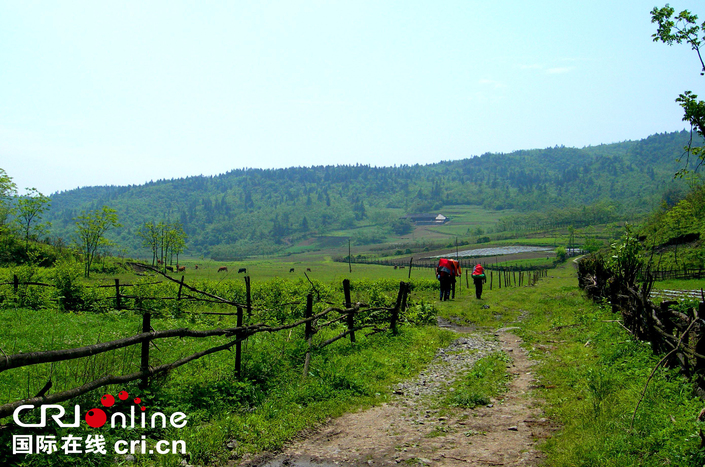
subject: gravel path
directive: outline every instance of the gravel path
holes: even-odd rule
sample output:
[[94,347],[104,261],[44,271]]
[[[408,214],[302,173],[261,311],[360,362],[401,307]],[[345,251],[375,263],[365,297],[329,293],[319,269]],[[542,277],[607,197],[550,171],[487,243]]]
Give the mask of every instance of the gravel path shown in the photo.
[[[243,459],[240,465],[250,467],[311,467],[390,465],[468,466],[535,466],[540,462],[540,454],[534,448],[536,440],[550,436],[551,429],[550,422],[541,416],[537,403],[529,396],[528,391],[533,383],[532,363],[520,345],[520,339],[509,332],[513,328],[507,328],[492,335],[474,334],[463,335],[446,348],[439,350],[432,363],[416,377],[393,388],[393,396],[390,402],[361,412],[346,414],[330,422],[306,438],[293,443],[277,455],[265,453],[255,458]],[[506,394],[485,407],[446,410],[442,416],[436,402],[448,389],[453,381],[472,367],[477,360],[497,351],[507,352],[514,362],[507,366],[513,377]]]

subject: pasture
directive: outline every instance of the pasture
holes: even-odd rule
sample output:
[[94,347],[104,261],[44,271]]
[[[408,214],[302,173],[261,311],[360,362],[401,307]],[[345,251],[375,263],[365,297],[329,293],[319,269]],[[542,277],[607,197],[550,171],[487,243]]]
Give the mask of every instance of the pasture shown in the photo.
[[[455,335],[435,326],[403,326],[399,335],[360,333],[355,345],[344,339],[313,353],[308,376],[301,373],[306,348],[301,330],[260,336],[247,341],[243,358],[244,378],[234,378],[234,354],[223,351],[195,361],[154,380],[148,392],[140,393],[151,409],[167,412],[184,411],[190,423],[181,431],[162,430],[137,432],[151,439],[185,439],[191,464],[226,463],[229,457],[278,447],[302,430],[322,423],[326,418],[388,401],[392,385],[419,372],[431,359],[439,347],[447,345]],[[604,433],[610,416],[617,412],[629,413],[632,396],[641,390],[641,383],[654,359],[648,347],[631,343],[608,310],[586,301],[577,289],[571,262],[552,271],[535,286],[485,290],[481,301],[460,281],[453,301],[439,302],[431,270],[412,271],[412,280],[418,284],[412,294],[411,309],[414,313],[428,313],[471,329],[486,330],[515,325],[536,358],[541,361],[537,370],[542,385],[556,389],[536,389],[549,401],[548,414],[567,426],[563,443],[551,442],[545,447],[553,458],[570,461],[588,450],[602,457],[613,455]],[[409,270],[395,270],[390,267],[354,264],[350,274],[347,264],[330,262],[310,263],[261,260],[229,263],[183,261],[185,281],[208,284],[228,297],[240,297],[244,280],[236,271],[244,266],[252,278],[256,305],[269,296],[272,300],[255,313],[269,313],[280,308],[293,316],[301,313],[300,304],[282,308],[275,304],[300,300],[294,295],[311,290],[303,272],[310,268],[309,276],[328,299],[338,303],[342,298],[339,285],[343,278],[367,284],[386,278],[390,284],[354,292],[353,300],[394,301],[393,285],[406,278]],[[5,306],[0,311],[0,346],[6,354],[75,347],[132,335],[140,330],[141,318],[135,311],[65,312],[40,307],[34,309]],[[137,346],[74,361],[32,366],[0,372],[1,402],[32,396],[51,378],[57,391],[83,383],[106,372],[125,373],[139,369],[139,350]],[[235,316],[203,315],[202,311],[226,311],[226,307],[205,305],[185,310],[170,304],[153,312],[152,326],[157,330],[186,327],[192,329],[224,328],[235,325]],[[618,435],[627,431],[620,420],[609,432],[609,439],[617,439],[625,452],[636,445],[637,457],[670,437],[682,435],[682,426],[648,417],[638,423],[637,430],[658,428],[660,434],[650,441],[644,437]],[[681,421],[694,407],[667,376],[657,376],[645,413],[666,407]],[[152,351],[156,362],[167,362],[226,341],[185,338],[159,341]],[[637,352],[640,367],[625,378],[610,369],[613,361]],[[138,394],[136,384],[103,388],[76,400],[83,405],[95,404],[101,394],[125,390]],[[612,391],[598,399],[582,381],[593,381],[599,371]],[[142,461],[177,467],[184,458],[171,455]],[[668,445],[668,453],[688,449],[697,440]],[[86,462],[97,464],[113,461],[105,458],[86,456]],[[112,437],[134,437],[130,430],[107,433]],[[332,334],[324,332],[314,337],[314,343],[328,339]],[[258,315],[252,320],[289,318],[273,315]],[[89,282],[109,282],[111,275],[100,275]],[[605,407],[618,404],[613,410],[595,411],[590,404]],[[154,279],[125,274],[124,281]],[[0,435],[0,443],[9,444],[6,433]],[[59,428],[54,434],[65,435],[68,430]],[[224,264],[229,272],[216,272]],[[425,276],[414,279],[417,271]]]
[[[344,279],[356,280],[371,280],[386,279],[404,281],[408,280],[409,272],[407,268],[395,270],[392,267],[352,263],[352,273],[347,263],[335,262],[331,260],[318,262],[310,261],[293,261],[261,260],[254,259],[245,261],[227,262],[183,260],[179,265],[187,267],[183,273],[168,273],[173,277],[178,279],[183,275],[187,281],[192,280],[205,280],[219,283],[231,281],[242,282],[245,275],[249,275],[254,283],[273,279],[300,280],[306,281],[306,274],[312,281],[333,282],[340,282]],[[412,278],[434,279],[433,271],[426,269],[412,269]],[[108,274],[96,274],[92,280],[109,282],[116,276]],[[132,278],[130,274],[121,276],[126,280]],[[227,267],[227,271],[217,272],[222,267]],[[247,273],[237,273],[242,268],[246,269]],[[197,264],[199,269],[194,269]]]

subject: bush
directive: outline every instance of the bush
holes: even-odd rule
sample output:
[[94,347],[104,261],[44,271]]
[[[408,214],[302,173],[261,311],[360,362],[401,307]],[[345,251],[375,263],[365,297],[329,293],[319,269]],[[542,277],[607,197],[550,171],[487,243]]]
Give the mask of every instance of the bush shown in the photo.
[[565,247],[558,247],[556,250],[556,254],[557,262],[565,262],[567,258],[567,252]]
[[410,306],[405,312],[404,318],[411,324],[424,325],[436,324],[437,320],[438,311],[433,304],[429,304],[422,300],[418,303]]
[[53,282],[56,287],[56,294],[59,307],[62,311],[73,311],[82,309],[84,301],[82,295],[82,291],[83,287],[79,284],[80,279],[83,275],[83,265],[67,259],[61,259],[56,263],[55,267],[51,272]]

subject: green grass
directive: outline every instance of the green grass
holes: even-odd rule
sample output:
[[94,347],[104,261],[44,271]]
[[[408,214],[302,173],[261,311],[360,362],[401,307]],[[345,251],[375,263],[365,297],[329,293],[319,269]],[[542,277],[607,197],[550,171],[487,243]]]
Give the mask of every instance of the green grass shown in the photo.
[[490,404],[491,400],[506,391],[509,377],[507,370],[507,365],[511,360],[505,353],[499,352],[483,358],[476,362],[470,371],[452,385],[453,390],[447,393],[444,403],[448,407],[474,408],[478,406]]
[[690,384],[673,370],[659,370],[650,384],[635,420],[634,427],[630,428],[632,414],[649,375],[660,357],[653,355],[649,345],[635,340],[613,320],[619,320],[610,310],[587,301],[575,285],[576,281],[571,265],[566,265],[555,271],[555,275],[544,280],[532,299],[523,306],[529,312],[520,332],[531,352],[531,356],[540,361],[538,372],[542,388],[538,395],[545,400],[548,415],[563,426],[542,448],[548,453],[547,466],[655,466],[660,465],[701,466],[705,460],[705,454],[700,448],[700,439],[697,434],[702,424],[695,419],[703,403],[696,397]]
[[[393,267],[352,263],[352,273],[347,263],[336,262],[331,260],[323,261],[284,261],[271,259],[231,262],[225,262],[185,260],[179,263],[187,269],[182,273],[170,273],[170,276],[178,280],[184,275],[186,283],[194,281],[205,280],[223,283],[228,282],[243,283],[245,274],[237,272],[241,268],[246,268],[251,280],[260,282],[278,278],[290,280],[302,280],[307,282],[305,275],[314,280],[328,283],[337,281],[341,282],[346,278],[353,280],[383,279],[408,280],[409,273],[408,268],[394,270]],[[132,282],[138,277],[133,274],[122,273],[118,274],[91,274],[92,281],[109,284],[114,283],[114,278],[119,277],[121,281]],[[412,279],[416,278],[433,279],[433,273],[431,269],[412,269]],[[228,272],[217,272],[221,266],[228,267]],[[198,264],[198,269],[193,268]]]
[[[507,325],[517,326],[531,357],[538,361],[536,395],[544,404],[544,411],[561,429],[542,445],[548,466],[702,466],[705,460],[698,433],[703,424],[696,419],[702,405],[687,381],[672,370],[660,369],[651,382],[631,429],[631,416],[650,373],[660,357],[652,354],[649,344],[636,341],[614,321],[621,317],[587,300],[578,289],[572,262],[553,270],[534,287],[486,288],[480,301],[463,281],[458,284],[454,301],[439,302],[432,277],[419,278],[411,306],[420,313],[436,310],[441,316],[478,329],[492,330]],[[185,439],[191,453],[190,464],[223,464],[229,455],[277,448],[300,431],[347,411],[387,401],[390,385],[414,375],[432,359],[436,349],[449,343],[453,335],[433,327],[403,327],[399,337],[383,334],[360,338],[354,346],[344,339],[314,354],[306,380],[301,373],[305,347],[300,331],[270,336],[258,336],[248,341],[244,355],[245,379],[235,381],[233,354],[224,351],[184,366],[157,380],[144,398],[152,408],[169,413],[180,409],[190,416],[186,430],[146,433],[150,439]],[[31,310],[8,307],[0,311],[0,347],[5,353],[72,347],[136,333],[140,318],[130,313],[63,313],[47,309]],[[108,368],[133,369],[139,356],[117,353],[69,364],[43,365],[0,372],[0,396],[6,401],[35,394],[53,371],[55,390],[71,387]],[[447,405],[473,406],[499,394],[506,379],[506,362],[497,354],[483,361],[457,384],[458,399]],[[177,327],[207,328],[232,325],[232,317],[164,316],[153,321],[156,330]],[[258,285],[268,277],[295,277],[306,264],[256,261],[244,263]],[[178,339],[160,342],[153,354],[163,363],[216,343]],[[390,278],[392,284],[407,277],[408,271],[379,266],[352,265],[357,282],[377,277]],[[345,264],[325,262],[310,265],[316,280],[339,280],[350,275]],[[137,394],[135,385],[102,389],[79,400],[83,404],[95,404],[102,393],[126,389]],[[198,280],[243,281],[238,275],[219,276],[211,267]],[[300,277],[292,281],[281,281],[282,292],[309,283]],[[158,458],[160,465],[177,465],[182,461],[178,455]],[[380,288],[375,294],[394,298],[393,288]],[[315,337],[317,343],[330,336],[326,330]],[[24,465],[42,465],[41,458],[36,457]],[[7,433],[0,435],[1,445],[10,443]],[[224,446],[233,439],[237,444],[232,452]],[[150,457],[138,459],[144,465],[156,459]],[[133,437],[134,433],[117,432],[112,435]]]
[[553,262],[555,258],[554,252],[542,252],[549,255],[549,258],[544,257],[540,258],[528,259],[523,259],[511,261],[493,263],[492,266],[509,267],[509,266],[526,267],[548,267],[553,266]]
[[[226,441],[236,440],[238,454],[278,448],[298,432],[346,411],[386,401],[391,385],[415,374],[432,359],[438,347],[447,345],[454,337],[450,332],[433,327],[416,327],[404,325],[398,336],[382,333],[367,337],[361,332],[355,345],[345,339],[314,353],[308,375],[303,380],[302,369],[306,347],[301,328],[272,335],[262,334],[251,337],[244,346],[243,379],[236,381],[233,353],[221,352],[190,363],[154,380],[149,392],[140,391],[135,383],[105,387],[71,401],[84,407],[96,405],[102,394],[114,394],[123,389],[142,398],[150,409],[167,413],[182,411],[189,415],[189,425],[183,430],[149,430],[142,432],[150,439],[183,439],[187,441],[191,463],[223,463],[232,452],[225,447]],[[68,313],[46,308],[35,309],[15,308],[6,304],[0,311],[0,346],[6,354],[77,347],[136,334],[140,328],[142,318],[133,312],[123,311]],[[139,370],[139,345],[88,358],[19,368],[0,373],[0,404],[35,395],[51,376],[53,393],[76,387],[106,374],[125,374]],[[252,321],[280,319],[267,310],[279,308],[271,303],[288,302],[297,298],[292,292],[309,290],[309,283],[300,278],[290,281],[255,282],[252,287],[258,308]],[[179,328],[206,329],[235,326],[235,317],[198,315],[198,308],[190,309],[194,315],[169,307],[157,310],[151,325],[158,330]],[[150,363],[154,365],[171,362],[198,351],[226,342],[226,338],[192,339],[160,339],[150,352]],[[395,280],[379,282],[359,278],[352,281],[353,300],[387,306],[395,300],[398,284]],[[403,319],[427,319],[434,314],[434,308],[415,297]],[[329,285],[318,283],[323,299],[338,303],[343,299],[337,279]],[[139,462],[157,461],[165,465],[178,465],[182,459],[178,456],[145,456]],[[322,329],[313,339],[314,346],[342,331],[339,325],[336,329]],[[136,434],[117,430],[106,433],[109,443],[121,438],[134,439]],[[87,456],[86,463],[112,462],[112,458]],[[19,460],[0,453],[0,463],[14,465]],[[12,443],[7,431],[0,433],[0,445]],[[420,291],[428,287],[429,281],[417,280],[414,287]],[[53,434],[64,437],[71,430],[54,428]],[[224,283],[209,285],[241,294]],[[300,313],[300,305],[285,306],[289,313]],[[156,292],[172,295],[164,286],[153,286]],[[37,465],[43,459],[35,457],[22,465]],[[74,429],[73,434],[87,434],[86,429]],[[210,305],[200,311],[221,311]],[[320,303],[316,311],[327,305]]]
[[[609,308],[599,306],[586,299],[577,286],[577,278],[572,263],[568,262],[553,270],[534,287],[506,288],[484,291],[482,300],[478,300],[464,286],[453,301],[441,302],[429,291],[426,298],[438,308],[441,315],[466,325],[489,330],[510,324],[521,328],[515,332],[523,338],[531,357],[539,362],[535,370],[539,387],[535,395],[544,402],[544,411],[560,429],[540,447],[547,453],[546,466],[659,466],[663,465],[702,466],[705,461],[705,450],[700,448],[699,429],[705,430],[705,423],[696,421],[703,404],[696,395],[692,384],[674,370],[660,369],[650,383],[643,402],[636,415],[634,427],[630,428],[632,414],[650,373],[661,357],[653,354],[649,344],[634,340],[616,321],[622,317],[613,314]],[[468,404],[485,401],[482,397],[475,398],[471,392],[467,398]]]
[[[356,345],[342,340],[313,354],[308,375],[302,375],[303,358],[306,348],[300,332],[256,336],[248,340],[244,353],[244,379],[234,380],[234,359],[231,353],[221,352],[181,367],[154,381],[149,392],[140,391],[134,384],[103,388],[73,401],[85,407],[95,405],[102,394],[126,390],[131,394],[140,396],[149,409],[166,413],[181,411],[188,415],[188,425],[185,429],[124,431],[118,430],[103,430],[110,444],[117,439],[134,439],[144,433],[151,443],[159,439],[182,439],[186,441],[192,464],[222,464],[233,454],[225,445],[233,439],[237,443],[235,454],[277,449],[297,433],[345,412],[388,401],[390,386],[415,374],[434,357],[437,348],[448,344],[455,337],[452,333],[433,327],[402,327],[399,335],[380,334],[367,338],[360,332]],[[19,348],[30,344],[33,351],[39,346],[63,347],[82,339],[84,330],[101,323],[87,315],[51,319],[47,314],[26,316],[13,337]],[[166,341],[159,341],[159,350],[154,352],[158,360],[166,362],[181,354],[189,354],[197,349],[185,338],[171,345]],[[24,392],[26,372],[17,368],[0,374],[6,379],[0,383],[1,387],[17,389],[2,397],[11,400]],[[39,318],[65,337],[61,343],[51,339],[48,329],[34,340],[23,326]],[[138,456],[141,464],[180,465],[181,456]],[[49,368],[30,367],[36,377],[31,378],[31,395],[44,383]],[[130,329],[136,322],[122,317],[106,323],[98,329]],[[77,362],[77,369],[88,368],[88,375],[78,375],[78,379],[91,378],[93,365],[103,368],[98,360],[82,359]],[[0,453],[0,461],[12,465],[37,465],[43,459],[28,457],[24,463]],[[84,456],[85,465],[111,464],[112,456]],[[57,436],[90,434],[86,428],[54,430]],[[313,344],[321,342],[337,331],[317,333]],[[8,433],[0,433],[0,444],[9,445]],[[54,377],[68,372],[57,368],[65,362],[54,367]],[[59,380],[57,390],[63,389],[63,380]],[[155,327],[160,328],[163,323],[156,322]]]
[[684,280],[668,279],[670,280],[658,281],[655,282],[653,288],[663,290],[699,290],[705,288],[705,281],[702,279],[692,279]]

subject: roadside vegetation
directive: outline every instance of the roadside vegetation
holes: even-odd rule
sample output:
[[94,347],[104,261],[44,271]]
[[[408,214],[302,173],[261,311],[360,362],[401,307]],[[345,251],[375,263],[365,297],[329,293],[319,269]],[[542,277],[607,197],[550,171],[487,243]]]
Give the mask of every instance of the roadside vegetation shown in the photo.
[[[552,466],[658,466],[662,465],[701,466],[705,460],[700,433],[705,424],[697,418],[705,403],[697,396],[695,384],[672,369],[659,369],[650,382],[632,425],[634,411],[649,376],[661,357],[653,354],[649,344],[634,339],[620,324],[621,316],[613,314],[609,306],[592,303],[576,286],[577,280],[573,264],[568,262],[553,270],[534,287],[496,289],[483,292],[483,300],[478,300],[464,288],[454,301],[439,303],[440,315],[446,319],[467,326],[490,330],[509,325],[519,327],[514,332],[521,336],[532,358],[539,362],[535,368],[538,380],[534,395],[543,401],[543,410],[558,429],[541,447],[547,454],[546,464]],[[483,403],[494,388],[501,388],[506,356],[497,356],[494,362],[496,373],[483,369],[469,373],[461,385],[468,388],[461,397],[468,404]],[[473,389],[475,383],[489,386],[490,390]]]

